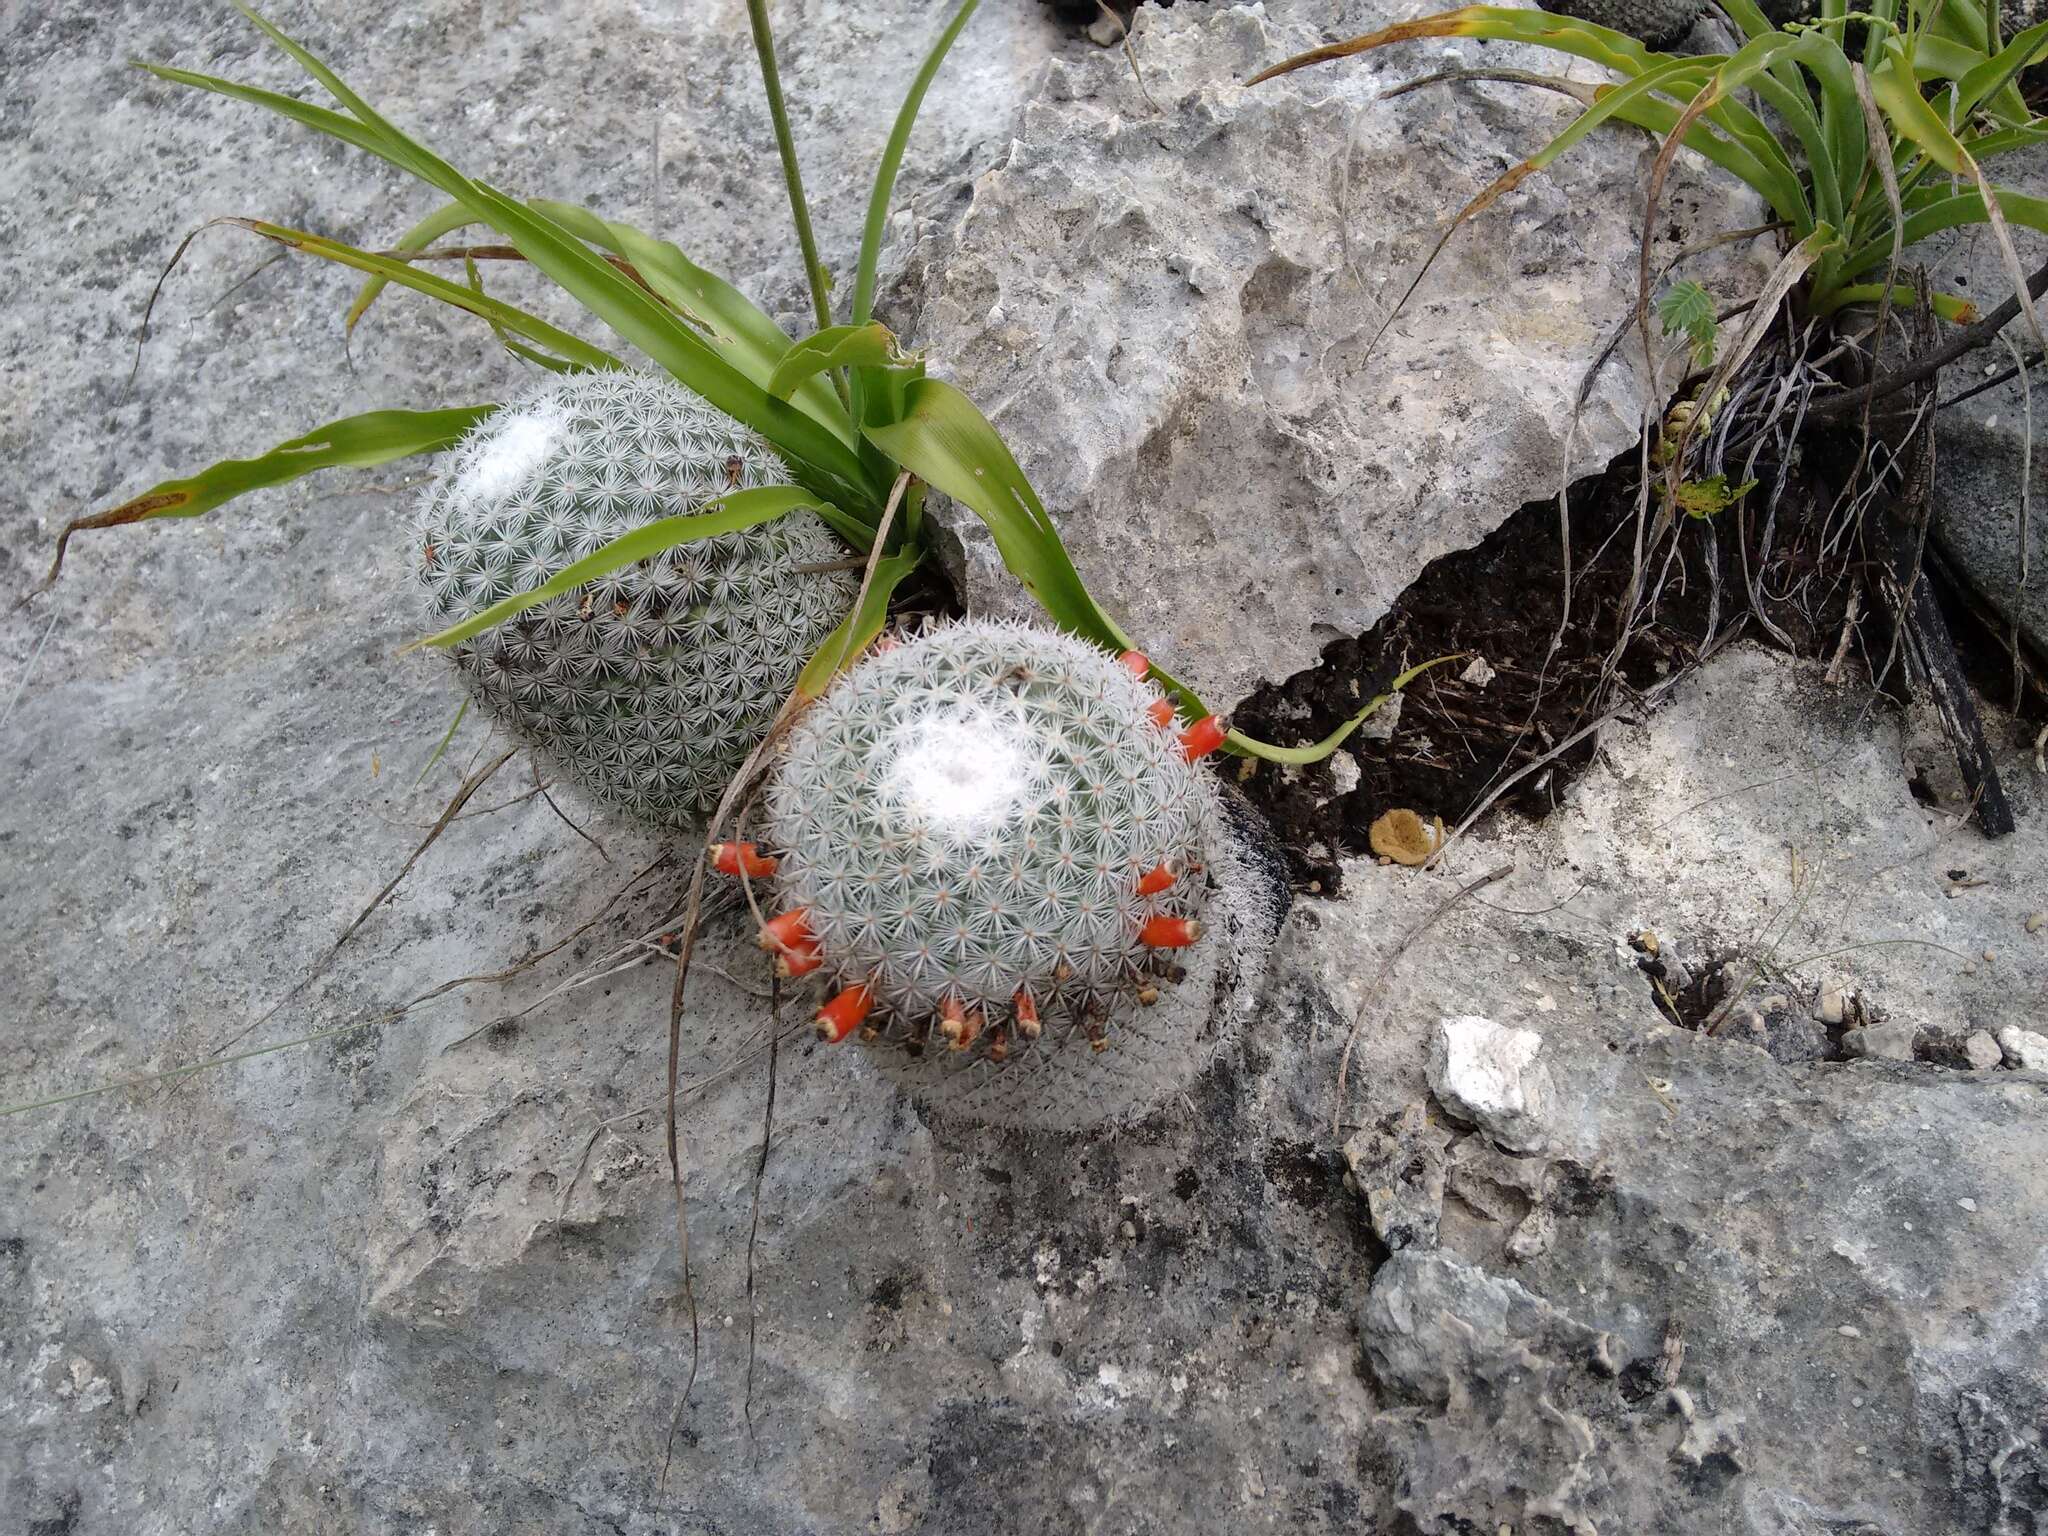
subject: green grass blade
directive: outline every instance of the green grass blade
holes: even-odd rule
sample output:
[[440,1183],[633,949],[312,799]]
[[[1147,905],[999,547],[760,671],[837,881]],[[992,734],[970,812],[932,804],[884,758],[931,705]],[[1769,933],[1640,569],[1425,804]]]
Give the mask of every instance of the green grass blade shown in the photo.
[[820,259],[779,74],[766,0],[746,0],[754,49],[783,174],[788,203],[813,302],[816,329],[826,329],[833,324],[829,297],[830,279]]
[[913,381],[905,391],[905,410],[901,420],[864,429],[895,462],[975,512],[989,529],[1005,565],[1056,623],[1073,633],[1120,651],[1133,648],[1130,640],[1088,594],[1048,515],[1006,445],[968,397],[944,381],[926,378]]
[[79,531],[127,525],[160,518],[197,518],[246,493],[292,481],[317,470],[335,467],[368,467],[453,446],[468,431],[498,408],[493,403],[431,411],[382,410],[337,420],[277,446],[256,458],[220,461],[190,477],[163,482],[115,508],[70,521],[60,533],[44,589],[57,580],[71,536]]
[[[1882,283],[1848,285],[1836,288],[1813,304],[1813,313],[1820,315],[1831,314],[1849,304],[1876,304],[1886,300],[1885,288]],[[1979,306],[1972,300],[1942,292],[1931,292],[1928,296],[1931,308],[1937,317],[1947,322],[1962,325],[1974,324],[1981,316]],[[1889,302],[1898,309],[1909,310],[1918,302],[1919,291],[1902,283],[1891,288]]]
[[615,356],[522,310],[465,286],[418,269],[408,261],[361,250],[330,238],[251,219],[233,218],[220,221],[244,228],[297,253],[309,255],[387,279],[456,308],[462,309],[540,345],[580,367],[595,369],[622,367]]
[[1261,71],[1246,82],[1248,87],[1314,64],[1350,57],[1398,42],[1440,37],[1470,37],[1523,42],[1570,53],[1632,78],[1670,56],[1651,52],[1641,42],[1613,29],[1551,13],[1474,5],[1395,24],[1363,36],[1309,50]]
[[[550,372],[560,375],[578,371],[576,365],[529,346],[515,338],[501,325],[493,321],[492,328],[501,345],[514,356]],[[465,272],[470,290],[479,295],[485,294],[482,278],[475,259],[465,257]]]
[[1696,59],[1673,59],[1654,65],[1626,83],[1597,91],[1595,105],[1587,109],[1519,167],[1508,174],[1526,175],[1529,170],[1545,170],[1567,151],[1585,139],[1594,129],[1626,112],[1632,105],[1660,91],[1667,91],[1672,83],[1698,76],[1704,78],[1708,68]]
[[925,96],[949,51],[977,8],[980,0],[964,0],[926,56],[900,108],[883,151],[869,201],[857,263],[850,318],[854,325],[865,324],[871,318],[880,250],[884,237],[893,192],[910,135]]
[[[629,224],[605,219],[575,205],[535,198],[531,206],[586,242],[611,251],[630,262],[656,294],[702,332],[713,347],[744,376],[765,389],[794,342],[774,320],[725,279],[691,261],[675,244],[649,236]],[[856,436],[846,410],[824,380],[819,380],[795,392],[792,402],[851,447]]]
[[792,346],[766,385],[771,396],[786,399],[806,380],[816,379],[829,371],[846,367],[881,368],[897,366],[906,361],[890,331],[876,321],[861,325],[834,326],[819,332]]
[[731,493],[707,504],[709,510],[657,519],[616,538],[588,556],[569,565],[541,586],[502,600],[470,618],[405,647],[408,652],[425,647],[447,648],[467,639],[542,601],[571,591],[613,571],[660,554],[680,544],[761,524],[800,508],[818,508],[817,500],[798,486],[769,486]]
[[[620,272],[555,221],[481,183],[469,180],[426,148],[403,135],[312,54],[244,6],[253,21],[341,101],[367,133],[347,137],[471,209],[578,302],[694,392],[767,438],[784,456],[797,477],[827,500],[844,499],[858,505],[879,504],[880,495],[855,450],[794,406],[772,398],[728,362],[652,294]],[[324,129],[327,125],[297,113],[287,113]]]
[[1721,0],[1722,7],[1748,40],[1770,35],[1778,29],[1762,11],[1756,0]]
[[484,217],[520,250],[527,259],[694,393],[761,434],[784,455],[797,477],[826,500],[845,499],[860,507],[879,499],[857,454],[833,432],[791,404],[776,399],[734,367],[672,311],[554,221],[476,183]]
[[1843,219],[1843,187],[1838,172],[1838,148],[1813,106],[1803,79],[1790,88],[1771,71],[1774,64],[1794,61],[1826,69],[1829,50],[1841,62],[1840,83],[1852,108],[1857,100],[1845,57],[1825,39],[1813,34],[1798,35],[1780,32],[1748,42],[1718,65],[1708,89],[1717,101],[1726,101],[1745,88],[1753,88],[1784,117],[1801,143],[1813,189],[1814,219],[1839,227]]
[[[461,204],[450,203],[437,210],[405,233],[392,249],[397,252],[411,254],[426,250],[437,240],[475,223],[475,216]],[[345,334],[351,334],[362,317],[387,285],[389,279],[373,275],[362,287],[345,315]]]
[[864,653],[886,622],[888,605],[896,589],[919,565],[919,556],[913,553],[886,556],[876,563],[874,574],[858,608],[850,614],[829,634],[800,673],[794,692],[799,699],[810,700],[819,697],[837,675]]
[[[1780,55],[1773,58],[1768,67],[1779,89],[1779,111],[1784,112],[1788,106],[1792,112],[1811,118],[1812,108],[1806,83],[1792,59]],[[1747,43],[1782,34],[1781,30],[1763,13],[1754,0],[1724,0],[1724,7],[1743,33]],[[1845,102],[1824,96],[1824,112],[1827,118],[1830,142],[1839,142],[1840,130],[1832,120],[1844,109]],[[1824,0],[1823,15],[1829,6],[1836,6],[1839,0]],[[1853,94],[1845,105],[1854,107]]]
[[2022,70],[2048,56],[2048,21],[2020,30],[2000,52],[1957,78],[1957,121],[1965,121],[1978,106],[2010,85]]
[[446,732],[423,765],[411,786],[412,790],[416,791],[434,767],[446,753],[466,715],[473,696],[465,694]]
[[1968,176],[1981,195],[1983,217],[1997,244],[2005,270],[2036,346],[2048,351],[2048,344],[1998,196],[1979,165],[1921,94],[1900,39],[1887,39],[1885,60],[1869,75],[1870,90],[1899,135],[1917,144],[1933,162],[1953,175]]
[[[1674,63],[1684,66],[1659,74],[1660,88],[1683,104],[1704,84],[1715,62],[1710,58],[1677,59],[1647,50],[1640,42],[1612,29],[1541,11],[1524,11],[1476,5],[1390,26],[1379,31],[1297,55],[1253,76],[1248,86],[1314,64],[1352,56],[1400,42],[1439,37],[1467,37],[1532,44],[1598,64],[1632,80]],[[1805,229],[1814,222],[1804,191],[1782,147],[1759,118],[1737,102],[1716,102],[1707,117],[1741,153],[1726,150],[1689,130],[1684,142],[1740,177],[1763,195],[1781,219]],[[1629,104],[1613,109],[1612,115],[1662,133],[1678,121],[1675,109],[1660,128],[1664,115],[1646,106]],[[1644,95],[1633,100],[1646,104],[1654,98]]]
[[1962,144],[1980,164],[1987,159],[2038,143],[2048,142],[2048,117],[2036,117],[2024,123],[1965,138]]
[[[1903,240],[1908,245],[1939,232],[1960,226],[1990,222],[1981,191],[1976,188],[1950,193],[1945,186],[1934,190],[1941,194],[1935,199],[1909,208],[1904,224]],[[1993,188],[2005,215],[2011,222],[2048,234],[2048,199],[2023,193],[2013,188],[2000,186]],[[1858,276],[1884,264],[1889,253],[1891,241],[1888,234],[1859,245],[1843,263],[1843,276]]]
[[242,0],[235,0],[236,9],[329,91],[368,132],[378,154],[421,179],[437,183],[437,174],[454,175],[453,169],[396,129],[316,56],[283,32]]
[[382,158],[386,157],[381,139],[369,129],[343,114],[278,93],[249,86],[219,77],[143,61],[135,61],[135,67],[165,81],[216,94],[256,106]]

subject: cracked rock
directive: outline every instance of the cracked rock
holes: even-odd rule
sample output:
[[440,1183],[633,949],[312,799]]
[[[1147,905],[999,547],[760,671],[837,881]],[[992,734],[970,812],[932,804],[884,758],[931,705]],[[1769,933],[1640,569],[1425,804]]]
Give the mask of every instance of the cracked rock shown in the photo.
[[1452,1138],[1448,1132],[1430,1121],[1425,1104],[1412,1103],[1376,1130],[1358,1132],[1345,1143],[1343,1153],[1359,1192],[1366,1198],[1372,1230],[1390,1250],[1435,1246],[1444,1201],[1446,1169],[1445,1150]]

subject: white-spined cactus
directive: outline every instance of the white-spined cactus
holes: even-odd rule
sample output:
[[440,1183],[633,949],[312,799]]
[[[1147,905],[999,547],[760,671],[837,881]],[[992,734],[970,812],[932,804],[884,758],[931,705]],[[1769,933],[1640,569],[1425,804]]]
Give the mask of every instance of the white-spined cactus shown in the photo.
[[832,985],[817,1026],[828,1041],[893,1021],[915,1051],[934,1031],[956,1052],[980,1044],[999,1063],[1059,1011],[1102,1047],[1111,1010],[1124,997],[1153,1002],[1170,954],[1199,939],[1209,836],[1215,822],[1213,785],[1190,762],[1222,740],[1213,718],[1178,731],[1172,706],[1145,678],[1145,660],[1133,652],[1121,660],[1070,636],[1009,622],[976,621],[943,626],[863,660],[796,722],[766,797],[766,858],[747,845],[721,847],[721,862],[775,875],[784,912],[763,933],[786,975],[824,970]]
[[[765,524],[682,545],[533,607],[458,646],[452,654],[474,693],[505,722],[549,752],[608,802],[662,823],[687,825],[708,810],[766,730],[805,662],[851,607],[857,581],[847,571],[814,569],[844,559],[847,551],[816,516],[800,510]],[[631,371],[559,376],[486,419],[451,454],[420,507],[413,561],[438,621],[451,624],[543,582],[618,536],[658,518],[694,511],[720,494],[788,482],[782,464],[758,436],[664,377]]]

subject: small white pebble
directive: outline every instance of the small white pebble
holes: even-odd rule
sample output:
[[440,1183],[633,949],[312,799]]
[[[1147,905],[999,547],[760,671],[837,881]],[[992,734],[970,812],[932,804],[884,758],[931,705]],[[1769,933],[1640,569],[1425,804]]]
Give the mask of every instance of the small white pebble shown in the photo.
[[1854,1453],[1859,1456],[1868,1456],[1868,1445],[1859,1445],[1854,1448]]
[[1853,1325],[1845,1324],[1838,1327],[1837,1332],[1842,1336],[1850,1338],[1858,1338],[1862,1337],[1861,1329]]
[[2024,927],[2026,932],[2033,934],[2041,932],[2044,927],[2048,927],[2048,912],[2035,911],[2025,919]]
[[1978,1209],[1977,1203],[1974,1199],[1967,1197],[1958,1199],[1957,1204],[1965,1211],[1975,1213]]
[[1997,955],[1995,950],[1991,948],[1986,948],[1982,953],[1983,960],[1988,963],[1995,962]]

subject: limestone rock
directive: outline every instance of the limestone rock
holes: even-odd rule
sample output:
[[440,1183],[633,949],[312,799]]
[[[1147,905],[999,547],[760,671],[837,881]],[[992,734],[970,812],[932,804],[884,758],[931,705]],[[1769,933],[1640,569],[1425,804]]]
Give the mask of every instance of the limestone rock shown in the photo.
[[1873,1023],[1844,1033],[1841,1044],[1844,1054],[1851,1057],[1896,1061],[1909,1061],[1913,1059],[1917,1031],[1911,1021],[1893,1020]]
[[2048,1071],[2048,1035],[2016,1026],[2008,1026],[1997,1031],[1996,1039],[2007,1063],[2014,1067],[2029,1070]]
[[[1503,819],[1483,847],[1450,851],[1434,892],[1365,858],[1346,865],[1343,901],[1305,904],[1320,920],[1291,963],[1326,995],[1328,1017],[1349,1019],[1365,986],[1377,985],[1342,1118],[1372,1124],[1424,1088],[1439,1016],[1479,1015],[1515,1029],[1540,1021],[1558,1155],[1515,1158],[1476,1133],[1452,1146],[1437,1248],[1404,1250],[1378,1269],[1359,1328],[1379,1397],[1366,1438],[1384,1478],[1377,1525],[1393,1530],[1726,1531],[1732,1536],[1923,1535],[2030,1528],[2042,1500],[2032,1426],[2048,1414],[2042,1246],[2048,1239],[2048,1179],[2033,1156],[2045,1112],[2038,1086],[2009,1074],[1781,1062],[1736,1040],[1674,1027],[1659,1014],[1629,935],[1752,934],[1781,923],[1780,961],[1826,952],[1838,981],[1882,1016],[1954,1040],[1992,1025],[2025,1030],[2048,959],[2009,937],[2048,850],[2039,789],[2009,748],[2022,822],[2012,840],[1943,842],[1944,820],[1909,791],[1897,722],[1818,686],[1819,670],[1739,648],[1724,653],[1642,726],[1618,730],[1565,805],[1540,827]],[[1517,873],[1449,910],[1374,984],[1388,933],[1508,858]],[[1995,976],[1897,944],[1851,944],[1923,935],[1962,955],[2005,944]],[[1946,871],[1965,860],[1985,899],[1951,901]],[[1533,977],[1560,1005],[1538,1016],[1527,1001]],[[1796,916],[1785,848],[1802,849]]]
[[[1455,59],[1591,75],[1589,67],[1504,44],[1398,49],[1244,88],[1242,80],[1291,53],[1407,14],[1379,3],[1301,8],[1185,4],[1139,8],[1132,23],[1143,88],[1119,50],[1053,63],[1001,156],[919,207],[895,300],[912,340],[989,412],[1042,497],[1092,591],[1158,658],[1220,708],[1311,663],[1330,635],[1367,630],[1431,558],[1475,544],[1524,502],[1556,493],[1571,405],[1589,363],[1634,311],[1646,141],[1633,133],[1597,133],[1546,176],[1527,180],[1454,240],[1387,334],[1373,339],[1448,217],[1571,120],[1577,108],[1541,93],[1491,85],[1436,88],[1381,101],[1382,89]],[[1636,439],[1652,391],[1637,364],[1620,355],[1599,374],[1575,436],[1571,473],[1595,469]],[[1686,239],[1761,223],[1760,204],[1681,157],[1658,233]],[[961,547],[955,565],[969,605],[1009,613],[1025,605],[971,513],[944,505],[933,512]],[[1761,277],[1750,257],[1724,254],[1693,272],[1730,303]]]
[[1417,1101],[1374,1131],[1359,1131],[1344,1144],[1343,1154],[1359,1193],[1366,1199],[1372,1229],[1389,1250],[1435,1246],[1444,1201],[1446,1170],[1445,1150],[1452,1138],[1447,1131],[1431,1122],[1425,1105]]

